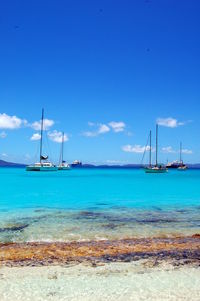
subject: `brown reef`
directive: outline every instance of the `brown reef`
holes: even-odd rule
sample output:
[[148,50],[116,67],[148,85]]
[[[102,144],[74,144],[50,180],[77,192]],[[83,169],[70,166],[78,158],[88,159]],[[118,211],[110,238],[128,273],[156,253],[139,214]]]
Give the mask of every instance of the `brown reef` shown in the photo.
[[29,265],[33,266],[63,264],[84,262],[87,261],[95,263],[96,262],[105,262],[122,261],[127,262],[135,260],[152,258],[157,261],[170,260],[176,264],[194,263],[199,266],[200,264],[200,234],[196,234],[192,236],[167,238],[163,237],[157,238],[151,238],[112,240],[81,242],[71,242],[67,243],[61,242],[45,243],[47,242],[21,243],[0,243],[0,265],[17,266],[25,266]]

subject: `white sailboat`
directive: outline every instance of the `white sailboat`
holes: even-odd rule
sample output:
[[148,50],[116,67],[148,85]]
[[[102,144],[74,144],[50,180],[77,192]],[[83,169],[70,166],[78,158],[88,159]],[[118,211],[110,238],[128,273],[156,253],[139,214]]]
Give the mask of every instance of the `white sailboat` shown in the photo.
[[56,171],[58,170],[57,166],[56,166],[52,163],[47,161],[48,157],[49,156],[45,156],[42,154],[43,150],[43,139],[44,121],[44,109],[42,109],[41,127],[40,140],[40,158],[39,162],[37,162],[33,164],[27,166],[26,169],[28,171]]
[[68,170],[70,169],[70,165],[63,160],[64,144],[64,131],[62,134],[62,138],[61,151],[61,155],[60,162],[58,166],[58,170]]
[[151,157],[152,151],[151,134],[152,134],[150,130],[150,141],[149,158],[149,166],[145,167],[144,169],[146,173],[165,173],[167,172],[167,168],[163,165],[162,164],[158,164],[158,125],[156,125],[156,164],[154,165],[152,165],[152,155]]
[[182,154],[182,142],[180,142],[180,167],[179,165],[178,170],[182,171],[183,170],[184,171],[185,169],[186,171],[188,167],[183,163]]

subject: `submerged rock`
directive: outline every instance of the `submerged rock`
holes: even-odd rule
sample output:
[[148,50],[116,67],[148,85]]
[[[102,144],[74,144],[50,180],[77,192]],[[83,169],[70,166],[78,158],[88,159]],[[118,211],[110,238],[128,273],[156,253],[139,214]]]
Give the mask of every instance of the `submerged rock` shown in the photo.
[[112,229],[110,230],[115,229],[119,226],[119,225],[112,223],[108,223],[110,224],[103,224],[102,227],[108,229]]
[[165,218],[149,218],[145,219],[137,220],[138,223],[172,223],[177,222],[179,221],[175,219]]
[[43,209],[36,209],[33,211],[37,213],[38,212],[45,212],[47,210]]
[[80,211],[78,217],[79,218],[93,219],[101,217],[105,216],[104,215],[103,213],[91,211]]
[[162,209],[160,207],[154,206],[152,208],[157,211],[162,211]]
[[10,225],[6,227],[0,228],[0,234],[1,232],[16,231],[21,231],[29,226],[28,224],[17,224],[13,225]]

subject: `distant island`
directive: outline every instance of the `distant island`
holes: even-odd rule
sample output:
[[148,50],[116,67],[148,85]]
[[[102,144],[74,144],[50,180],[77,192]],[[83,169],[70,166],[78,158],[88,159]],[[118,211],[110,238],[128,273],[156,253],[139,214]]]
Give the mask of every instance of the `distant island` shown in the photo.
[[0,167],[24,167],[27,165],[18,163],[9,162],[2,160],[0,160]]
[[[76,168],[111,168],[115,169],[118,168],[135,169],[141,168],[145,165],[139,164],[131,164],[115,165],[111,165],[103,164],[99,165],[89,164],[82,164],[82,166]],[[0,167],[17,167],[22,168],[26,166],[26,164],[20,163],[9,162],[2,160],[0,160]],[[200,163],[195,163],[197,164],[187,164],[188,168],[193,169],[200,169]]]
[[[82,164],[82,166],[80,167],[75,167],[78,168],[114,168],[112,169],[116,168],[120,168],[133,169],[137,169],[142,168],[146,165],[138,164],[130,164],[114,165],[109,165],[105,164],[101,165],[87,164]],[[195,163],[197,164],[185,164],[187,165],[189,169],[200,169],[200,163]]]

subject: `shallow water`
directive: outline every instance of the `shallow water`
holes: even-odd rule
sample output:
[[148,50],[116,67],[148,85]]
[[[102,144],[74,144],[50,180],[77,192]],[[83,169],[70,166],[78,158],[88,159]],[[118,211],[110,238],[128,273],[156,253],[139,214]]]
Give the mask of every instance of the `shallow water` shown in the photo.
[[23,169],[15,168],[0,168],[1,189],[0,196],[0,242],[13,241],[17,242],[40,241],[59,241],[113,239],[133,237],[188,235],[199,233],[200,227],[200,170],[189,170],[184,172],[170,171],[166,174],[145,174],[143,170],[127,169],[76,169],[68,171],[41,173],[27,172]]

